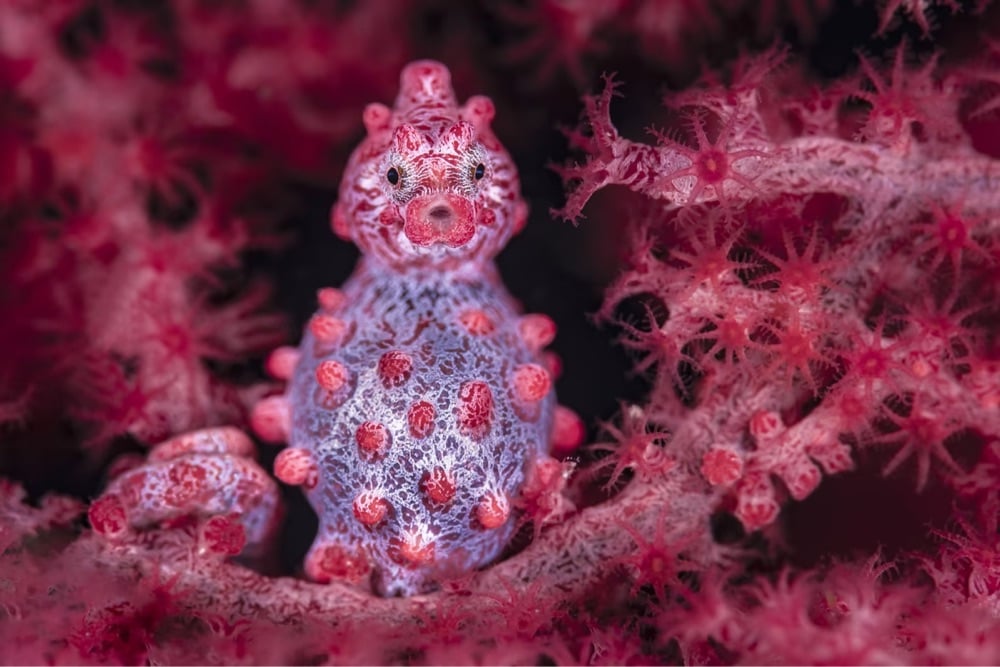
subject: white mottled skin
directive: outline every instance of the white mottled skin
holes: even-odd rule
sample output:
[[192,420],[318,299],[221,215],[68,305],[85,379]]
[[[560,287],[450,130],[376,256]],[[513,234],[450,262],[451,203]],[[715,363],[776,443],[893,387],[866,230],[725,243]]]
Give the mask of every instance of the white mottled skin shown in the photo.
[[[523,344],[517,330],[517,315],[504,288],[491,276],[417,268],[389,274],[364,262],[344,287],[345,304],[335,315],[358,326],[343,345],[325,355],[309,333],[300,345],[301,358],[287,394],[293,407],[290,445],[311,450],[320,469],[319,484],[307,494],[321,521],[314,550],[333,544],[364,552],[374,567],[374,585],[381,594],[410,594],[430,586],[437,576],[471,569],[494,559],[510,538],[515,519],[512,515],[503,527],[489,531],[477,526],[473,511],[485,490],[497,490],[514,499],[524,480],[526,463],[546,453],[555,399],[552,392],[534,409],[515,411],[509,379],[516,364],[542,361]],[[459,433],[455,413],[460,385],[467,380],[484,380],[494,396],[494,416],[488,434],[479,440]],[[332,411],[316,404],[324,393],[313,378],[317,362],[334,357],[356,374],[353,390],[344,403]],[[361,422],[376,419],[385,425],[393,438],[385,459],[370,464],[359,456],[354,433]],[[417,568],[396,562],[390,555],[392,538],[409,533],[423,535],[435,544],[435,561]],[[454,472],[456,491],[454,499],[442,508],[427,503],[418,485],[422,474],[438,466]],[[384,389],[376,368],[381,354],[391,350],[404,350],[413,357],[413,375],[399,387]],[[371,490],[386,498],[391,509],[385,521],[372,530],[359,523],[352,511],[352,499],[362,490]],[[435,429],[424,439],[412,438],[407,422],[407,408],[420,399],[436,407]],[[475,304],[497,324],[490,335],[471,335],[459,322],[459,314]]]

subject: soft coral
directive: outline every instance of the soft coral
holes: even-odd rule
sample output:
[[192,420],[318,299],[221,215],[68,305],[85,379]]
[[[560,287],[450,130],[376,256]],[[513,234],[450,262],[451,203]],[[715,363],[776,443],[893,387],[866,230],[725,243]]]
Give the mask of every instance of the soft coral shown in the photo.
[[[617,183],[661,202],[640,210],[633,238],[646,241],[641,270],[627,273],[611,286],[602,313],[613,313],[628,298],[662,303],[665,315],[641,327],[625,323],[627,346],[651,354],[638,368],[647,371],[658,360],[647,413],[672,432],[665,444],[673,455],[700,468],[721,494],[736,493],[738,514],[748,527],[759,528],[777,518],[779,493],[770,476],[782,478],[794,498],[805,498],[820,480],[814,460],[830,473],[853,466],[848,443],[904,442],[900,457],[918,447],[918,484],[925,484],[930,457],[937,456],[954,472],[942,443],[961,428],[994,421],[977,408],[957,406],[963,360],[977,358],[987,318],[965,308],[967,267],[979,274],[995,260],[982,252],[991,242],[981,225],[975,234],[940,230],[920,215],[927,201],[960,200],[963,221],[996,214],[996,203],[984,186],[1000,177],[995,161],[969,152],[966,141],[944,142],[945,126],[957,122],[956,108],[947,101],[955,81],[933,59],[916,70],[908,68],[899,48],[888,84],[863,60],[876,92],[858,91],[876,115],[890,114],[890,126],[876,123],[867,137],[843,138],[836,127],[804,129],[767,114],[762,100],[793,93],[767,83],[774,75],[774,62],[736,68],[751,84],[742,109],[719,134],[727,155],[744,155],[745,173],[721,187],[701,187],[691,178],[692,154],[668,141],[650,147],[621,138],[607,116],[614,88],[586,100],[594,138],[587,161],[569,168],[567,213],[581,210],[585,199],[602,186]],[[944,262],[957,265],[949,279],[959,284],[963,300],[943,299],[955,333],[929,347],[908,329],[920,319],[920,296],[941,304],[942,286],[933,280]],[[885,416],[883,404],[892,396],[921,396],[921,405],[934,405],[935,437],[905,440],[907,411]],[[678,98],[680,107],[725,103],[728,90],[708,86]],[[937,116],[918,133],[915,98],[932,99]],[[784,425],[779,438],[769,438],[753,426],[759,415],[771,415]],[[687,197],[667,185],[682,173],[697,196]],[[914,269],[911,258],[929,256],[934,276]],[[697,125],[702,150],[712,148]],[[943,156],[936,163],[923,161],[922,154]],[[922,235],[937,234],[933,247]],[[985,176],[969,180],[970,168]]]

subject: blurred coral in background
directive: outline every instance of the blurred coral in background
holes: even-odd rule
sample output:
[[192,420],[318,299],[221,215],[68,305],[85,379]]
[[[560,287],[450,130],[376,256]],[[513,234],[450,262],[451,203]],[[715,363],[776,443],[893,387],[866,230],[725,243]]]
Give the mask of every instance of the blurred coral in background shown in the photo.
[[[306,663],[525,664],[996,664],[1000,651],[1000,6],[983,0],[777,0],[271,1],[4,0],[0,6],[0,317],[0,662],[32,664]],[[109,479],[167,437],[213,425],[247,426],[249,405],[278,389],[262,370],[269,349],[297,341],[320,288],[346,278],[357,252],[331,234],[328,217],[346,157],[364,133],[360,115],[367,102],[391,102],[402,66],[419,57],[447,63],[460,98],[487,93],[497,105],[495,129],[519,167],[532,221],[499,260],[505,281],[527,310],[549,313],[559,325],[560,399],[585,417],[589,441],[517,502],[531,522],[499,562],[423,596],[383,599],[347,586],[308,583],[300,568],[317,523],[296,489],[285,489],[286,529],[277,552],[226,558],[194,519],[147,531],[123,546],[94,535],[86,510]],[[267,468],[276,452],[262,445],[259,456]]]

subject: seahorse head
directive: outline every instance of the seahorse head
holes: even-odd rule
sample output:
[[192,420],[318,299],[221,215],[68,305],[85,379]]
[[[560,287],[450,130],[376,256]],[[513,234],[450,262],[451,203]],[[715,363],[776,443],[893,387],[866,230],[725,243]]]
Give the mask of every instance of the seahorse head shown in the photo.
[[455,97],[448,69],[440,63],[428,60],[412,62],[402,70],[399,93],[393,109],[378,103],[369,104],[362,117],[368,134],[349,159],[333,214],[334,231],[358,244],[362,252],[397,267],[417,265],[444,266],[490,260],[526,222],[527,208],[521,196],[515,164],[490,129],[495,107],[487,96],[473,96],[461,107]]

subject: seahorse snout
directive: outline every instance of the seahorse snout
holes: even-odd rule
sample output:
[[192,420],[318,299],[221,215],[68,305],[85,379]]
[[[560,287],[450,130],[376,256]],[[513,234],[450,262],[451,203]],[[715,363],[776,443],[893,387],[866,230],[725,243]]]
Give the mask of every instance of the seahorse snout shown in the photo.
[[474,213],[474,206],[467,198],[453,194],[436,194],[416,198],[407,205],[405,211],[404,233],[413,244],[419,246],[430,246],[436,243],[442,243],[449,247],[459,247],[469,242],[475,234]]

